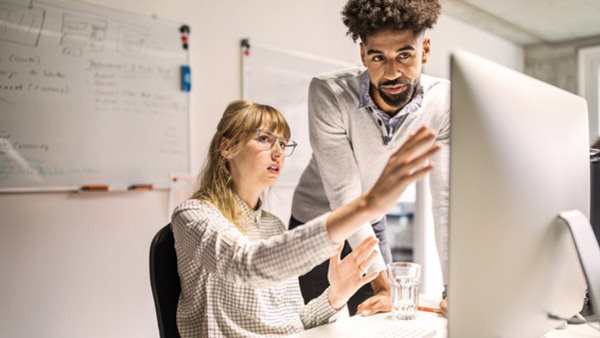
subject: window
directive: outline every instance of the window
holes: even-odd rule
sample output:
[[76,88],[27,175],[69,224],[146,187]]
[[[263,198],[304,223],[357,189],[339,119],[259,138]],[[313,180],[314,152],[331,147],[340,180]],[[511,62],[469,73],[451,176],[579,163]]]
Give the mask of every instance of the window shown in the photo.
[[590,135],[590,144],[593,144],[600,136],[600,107],[599,103],[600,91],[600,46],[594,46],[596,47],[580,48],[578,54],[579,77],[578,87],[579,95],[585,98],[588,103]]

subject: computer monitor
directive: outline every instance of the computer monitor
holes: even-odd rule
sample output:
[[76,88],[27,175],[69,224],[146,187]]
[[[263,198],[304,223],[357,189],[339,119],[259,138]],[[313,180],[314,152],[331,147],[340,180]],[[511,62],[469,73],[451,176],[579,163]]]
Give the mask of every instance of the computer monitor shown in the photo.
[[[590,202],[590,176],[587,104],[582,98],[467,52],[458,51],[451,56],[451,84],[450,209],[450,243],[448,299],[448,329],[450,338],[477,337],[539,337],[560,325],[561,321],[550,317],[568,318],[582,310],[586,289],[586,280],[569,227],[557,217],[561,211],[576,209],[589,218]],[[597,255],[596,265],[600,266],[600,252],[594,239],[591,255]],[[597,268],[591,267],[592,275],[598,276]]]

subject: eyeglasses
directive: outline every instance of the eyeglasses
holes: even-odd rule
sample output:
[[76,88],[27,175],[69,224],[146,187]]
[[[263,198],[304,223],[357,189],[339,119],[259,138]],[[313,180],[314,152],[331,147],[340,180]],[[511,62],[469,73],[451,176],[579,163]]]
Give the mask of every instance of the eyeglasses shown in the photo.
[[282,150],[285,157],[291,156],[294,151],[297,144],[295,141],[282,138],[277,136],[271,132],[263,129],[256,129],[256,140],[260,148],[265,151],[272,149],[276,142]]

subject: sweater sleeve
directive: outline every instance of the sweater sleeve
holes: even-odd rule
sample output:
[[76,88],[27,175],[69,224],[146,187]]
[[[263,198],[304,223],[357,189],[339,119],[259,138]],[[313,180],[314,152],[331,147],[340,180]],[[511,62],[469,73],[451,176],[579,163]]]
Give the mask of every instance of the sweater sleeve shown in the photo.
[[217,210],[212,207],[197,201],[188,201],[174,211],[172,222],[177,254],[197,261],[210,272],[220,277],[250,286],[260,288],[269,287],[287,279],[301,275],[334,254],[337,245],[330,238],[327,232],[325,222],[327,213],[309,222],[304,226],[264,240],[250,241],[230,222]]
[[436,242],[437,249],[441,267],[444,285],[448,283],[448,275],[449,253],[448,247],[449,235],[449,231],[448,227],[449,221],[449,167],[450,127],[449,110],[446,110],[442,125],[438,133],[438,137],[436,141],[440,146],[440,151],[433,159],[435,166],[434,170],[430,173],[430,185]]
[[[325,81],[314,78],[311,82],[309,89],[308,101],[310,141],[314,156],[318,165],[325,192],[329,201],[331,210],[336,209],[359,197],[362,193],[361,181],[358,168],[344,122],[343,114],[334,93]],[[371,223],[365,223],[362,227],[347,239],[351,247],[355,247],[369,236],[375,236]],[[380,251],[378,257],[367,271],[378,271],[385,270],[385,264]]]

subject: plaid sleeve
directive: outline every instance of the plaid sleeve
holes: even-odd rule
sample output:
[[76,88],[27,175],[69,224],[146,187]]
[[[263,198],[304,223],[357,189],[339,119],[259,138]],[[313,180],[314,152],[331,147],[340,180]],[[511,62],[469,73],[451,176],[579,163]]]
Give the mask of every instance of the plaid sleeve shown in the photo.
[[308,329],[328,323],[333,316],[338,313],[339,310],[337,310],[331,307],[328,297],[329,286],[320,296],[312,300],[302,308],[300,315],[303,324],[305,329]]
[[172,222],[176,243],[180,250],[191,259],[197,260],[210,272],[222,278],[245,284],[251,287],[264,288],[303,274],[335,253],[336,243],[332,242],[327,232],[325,222],[327,213],[309,222],[304,226],[264,240],[250,241],[235,228],[219,211],[205,204],[197,203],[192,206],[182,207],[175,211]]

